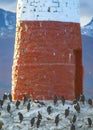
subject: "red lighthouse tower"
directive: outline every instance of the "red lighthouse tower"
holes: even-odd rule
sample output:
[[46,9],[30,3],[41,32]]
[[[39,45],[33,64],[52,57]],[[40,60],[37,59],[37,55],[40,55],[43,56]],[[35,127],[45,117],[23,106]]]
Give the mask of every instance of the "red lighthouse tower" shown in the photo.
[[23,95],[27,94],[29,98],[30,96],[34,99],[43,99],[47,100],[52,99],[52,98],[55,94],[59,97],[63,95],[68,99],[73,99],[82,92],[83,79],[82,72],[82,48],[80,28],[80,23],[79,4],[79,0],[18,0],[17,13],[17,21],[16,36],[14,54],[14,59],[12,71],[12,92],[14,100],[18,99],[22,99]]

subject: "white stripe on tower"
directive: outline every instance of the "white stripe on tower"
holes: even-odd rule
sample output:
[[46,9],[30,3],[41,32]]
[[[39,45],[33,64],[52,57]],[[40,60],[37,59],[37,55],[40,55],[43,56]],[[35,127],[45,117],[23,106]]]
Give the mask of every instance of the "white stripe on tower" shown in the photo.
[[20,21],[54,21],[65,22],[69,22],[80,23],[80,19],[79,0],[18,0],[17,13],[17,20]]

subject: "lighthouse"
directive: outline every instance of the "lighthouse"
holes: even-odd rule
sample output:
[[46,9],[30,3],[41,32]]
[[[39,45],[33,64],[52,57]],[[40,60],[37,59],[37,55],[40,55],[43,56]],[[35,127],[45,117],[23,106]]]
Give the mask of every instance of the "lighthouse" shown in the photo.
[[82,45],[80,27],[80,15],[79,0],[18,0],[17,9],[16,35],[15,41],[14,54],[12,70],[12,94],[14,100],[21,99],[25,93],[29,97],[34,99],[45,100],[51,100],[55,94],[59,97],[63,96],[66,98],[71,100],[80,94],[83,90],[83,80],[82,49]]

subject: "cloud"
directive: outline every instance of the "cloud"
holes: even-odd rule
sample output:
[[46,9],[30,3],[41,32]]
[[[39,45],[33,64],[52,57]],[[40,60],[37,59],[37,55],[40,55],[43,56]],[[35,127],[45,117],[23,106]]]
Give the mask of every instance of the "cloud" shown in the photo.
[[92,16],[93,18],[93,0],[80,0],[81,14],[83,16],[91,17]]
[[3,4],[7,3],[8,4],[17,2],[17,0],[0,0],[0,4]]
[[0,0],[0,8],[11,11],[15,12],[16,10],[17,0]]

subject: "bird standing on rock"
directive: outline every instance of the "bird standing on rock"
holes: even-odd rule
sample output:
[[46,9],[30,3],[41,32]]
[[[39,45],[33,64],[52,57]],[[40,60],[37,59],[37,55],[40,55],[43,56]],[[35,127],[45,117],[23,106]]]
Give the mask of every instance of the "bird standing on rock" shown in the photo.
[[76,115],[74,115],[72,119],[72,122],[75,123],[76,121]]
[[75,106],[74,104],[74,107],[78,114],[79,112],[80,114],[80,106],[78,102]]
[[92,105],[92,99],[88,99],[88,103],[91,107]]
[[37,118],[41,120],[42,118],[42,114],[41,116],[40,112],[38,112]]
[[65,104],[65,100],[64,96],[61,97],[61,101],[64,107]]
[[33,117],[30,121],[31,127],[34,125],[35,121],[35,117]]
[[20,102],[21,101],[17,100],[15,106],[16,104],[16,109],[19,109]]
[[92,122],[91,118],[89,118],[87,119],[88,123],[88,126],[91,127],[92,123]]
[[58,98],[55,94],[54,96],[54,105],[56,105],[58,100]]
[[1,109],[4,103],[4,101],[2,100],[0,100],[0,105]]
[[8,95],[10,102],[12,102],[12,95],[10,94]]
[[75,125],[73,124],[71,124],[70,130],[75,130]]
[[3,97],[3,101],[5,101],[7,98],[7,93],[4,93]]
[[0,130],[2,130],[2,126],[4,125],[3,121],[0,120]]
[[27,105],[27,109],[29,113],[30,107],[30,101]]
[[23,120],[23,114],[20,112],[18,113],[20,122],[20,124]]
[[23,106],[28,100],[28,99],[26,95],[24,93],[23,98]]
[[50,115],[52,111],[52,110],[51,106],[48,106],[47,109],[48,114]]
[[85,97],[82,93],[80,96],[80,100],[84,105],[85,101]]
[[74,101],[73,99],[73,105],[78,103],[79,102],[75,99]]
[[7,106],[7,112],[10,113],[10,112],[11,107],[9,103]]
[[38,119],[36,123],[38,129],[40,127],[41,119]]
[[69,111],[70,113],[69,108],[68,106],[68,109],[65,109],[65,119],[68,115],[69,117]]
[[59,113],[55,118],[55,122],[56,126],[58,126],[59,120]]

